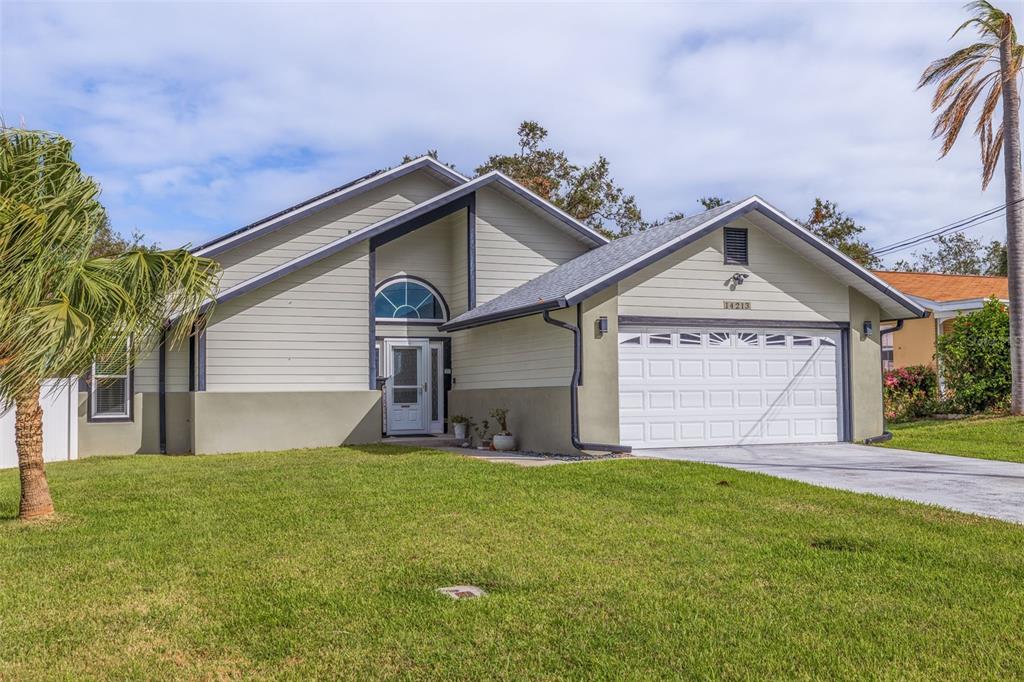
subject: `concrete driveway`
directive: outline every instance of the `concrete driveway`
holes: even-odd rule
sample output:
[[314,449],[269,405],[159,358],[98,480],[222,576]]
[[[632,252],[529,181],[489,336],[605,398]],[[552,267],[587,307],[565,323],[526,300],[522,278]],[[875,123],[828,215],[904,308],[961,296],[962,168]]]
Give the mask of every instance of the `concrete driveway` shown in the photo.
[[746,471],[756,472],[828,487],[915,501],[1024,524],[1024,464],[977,459],[848,444],[817,444],[813,445],[769,445],[702,448],[638,450],[634,455],[666,459],[703,462]]

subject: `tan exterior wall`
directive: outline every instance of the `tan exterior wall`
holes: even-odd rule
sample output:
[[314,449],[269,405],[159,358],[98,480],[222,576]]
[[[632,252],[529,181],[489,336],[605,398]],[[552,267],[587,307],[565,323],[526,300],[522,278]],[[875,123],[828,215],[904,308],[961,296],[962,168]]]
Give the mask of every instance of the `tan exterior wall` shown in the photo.
[[[136,392],[133,397],[134,419],[130,422],[117,422],[89,421],[87,417],[88,393],[79,392],[78,431],[79,456],[136,454],[141,453],[159,454],[159,394]],[[167,454],[180,454],[189,452],[191,448],[191,403],[190,394],[186,392],[169,392],[165,394],[167,417],[166,422]]]
[[[772,319],[796,321],[846,321],[849,314],[847,286],[777,241],[764,230],[746,221],[737,221],[734,226],[748,228],[749,266],[724,264],[723,233],[718,230],[668,256],[619,283],[619,314],[628,316],[715,317],[730,319]],[[741,286],[729,286],[728,281],[735,272],[750,275]],[[750,303],[750,309],[738,310],[725,309],[725,301]]]
[[376,391],[354,391],[265,392],[233,393],[198,392],[192,395],[192,438],[196,454],[276,450],[311,447],[324,447],[380,441],[381,432],[380,393]]
[[486,188],[477,193],[476,253],[477,267],[477,303],[481,304],[524,283],[585,252],[590,247],[492,189]]
[[[451,391],[449,395],[449,414],[469,416],[478,425],[485,419],[490,419],[490,411],[498,406],[509,409],[509,428],[515,436],[518,448],[532,452],[566,453],[576,452],[571,443],[569,426],[570,422],[570,397],[568,382],[562,387],[500,388]],[[571,343],[571,335],[566,331],[562,331],[568,339],[567,343]]]
[[369,275],[368,244],[364,242],[283,277],[279,280],[217,306],[207,327],[207,392],[294,391],[335,391],[367,389],[369,379],[368,335]]
[[[579,390],[579,404],[580,436],[582,441],[613,445],[619,443],[618,341],[618,298],[613,287],[582,302],[581,331],[583,355],[583,383]],[[609,330],[604,336],[597,333],[597,322],[600,317],[608,318]],[[566,343],[571,341],[571,336],[566,330],[564,334]]]
[[[880,312],[879,306],[851,287],[849,291],[850,315],[850,347],[849,351],[852,430],[852,440],[857,441],[882,434],[884,430],[882,400],[881,347],[879,338]],[[872,336],[863,335],[863,324],[866,320],[872,323]]]
[[355,231],[393,215],[445,191],[450,188],[424,170],[409,174],[351,199],[317,212],[292,224],[229,250],[215,257],[224,270],[221,281],[221,289],[228,288]]
[[903,329],[892,334],[894,366],[898,368],[916,365],[927,365],[934,366],[934,360],[936,336],[934,318],[926,318],[905,320]]

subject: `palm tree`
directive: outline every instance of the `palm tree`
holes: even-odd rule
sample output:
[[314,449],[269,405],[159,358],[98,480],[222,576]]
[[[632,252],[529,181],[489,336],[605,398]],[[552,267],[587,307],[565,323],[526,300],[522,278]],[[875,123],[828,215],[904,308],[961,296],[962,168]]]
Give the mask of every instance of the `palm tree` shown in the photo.
[[[55,133],[0,127],[0,407],[16,406],[15,426],[21,485],[20,518],[50,515],[53,509],[42,458],[42,416],[39,404],[41,379],[76,375],[112,349],[129,348],[128,357],[144,352],[163,334],[170,343],[183,342],[200,312],[200,307],[216,289],[217,267],[213,261],[193,256],[186,250],[152,251],[141,248],[108,257],[89,257],[90,248],[107,215],[98,200],[99,186],[71,159],[72,143]],[[175,326],[165,329],[165,322],[172,311],[182,314]]]
[[[921,77],[918,88],[936,85],[931,111],[939,112],[931,135],[942,140],[942,157],[952,149],[968,116],[982,98],[974,133],[980,143],[983,190],[990,183],[1002,152],[1004,159],[1008,266],[1010,309],[1010,338],[1012,385],[1011,412],[1017,415],[1024,414],[1024,268],[1024,189],[1022,185],[1019,79],[1024,58],[1024,46],[1018,43],[1012,17],[985,0],[977,0],[964,6],[972,16],[953,33],[954,37],[967,27],[975,28],[979,36],[978,41],[930,64]],[[1002,119],[996,127],[996,112],[1001,103]]]

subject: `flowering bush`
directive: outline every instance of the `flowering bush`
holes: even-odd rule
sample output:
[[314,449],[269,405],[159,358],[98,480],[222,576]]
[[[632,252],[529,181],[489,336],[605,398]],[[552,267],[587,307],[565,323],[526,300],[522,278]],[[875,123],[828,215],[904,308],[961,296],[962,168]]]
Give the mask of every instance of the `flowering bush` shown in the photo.
[[927,366],[920,365],[900,368],[888,371],[883,376],[883,387],[884,409],[886,419],[891,422],[903,421],[929,415],[935,411],[939,401],[937,376],[935,370]]
[[993,409],[1006,402],[1011,390],[1011,378],[1009,336],[1009,318],[1006,305],[991,297],[980,311],[959,315],[952,321],[950,331],[940,336],[937,342],[937,354],[942,370],[948,401],[959,411],[970,413]]

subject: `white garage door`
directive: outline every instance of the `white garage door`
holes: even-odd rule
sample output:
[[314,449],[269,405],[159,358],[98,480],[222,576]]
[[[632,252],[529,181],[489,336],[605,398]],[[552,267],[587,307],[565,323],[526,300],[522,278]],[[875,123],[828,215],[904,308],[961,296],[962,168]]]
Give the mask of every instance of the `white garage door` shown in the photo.
[[708,328],[626,328],[619,333],[620,441],[635,448],[837,441],[839,437],[840,402],[839,331]]

